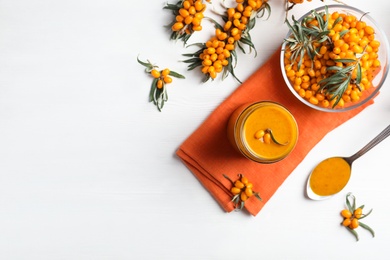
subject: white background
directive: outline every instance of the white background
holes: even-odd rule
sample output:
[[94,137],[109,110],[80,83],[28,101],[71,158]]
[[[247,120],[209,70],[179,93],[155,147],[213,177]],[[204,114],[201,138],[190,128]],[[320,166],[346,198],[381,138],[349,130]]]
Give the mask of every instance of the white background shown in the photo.
[[[231,259],[390,259],[389,159],[390,139],[383,142],[354,163],[352,178],[346,189],[329,200],[319,202],[306,199],[303,191],[308,173],[317,162],[329,156],[353,154],[389,124],[390,106],[390,81],[386,82],[374,105],[327,135],[306,157],[257,216],[253,217],[244,212],[226,213],[175,155],[177,148],[239,84],[232,77],[202,84],[199,72],[186,70],[182,54],[197,50],[183,47],[182,43],[169,41],[169,32],[163,27],[172,20],[171,12],[162,9],[165,1],[91,0],[0,0],[0,259],[12,260],[21,259]],[[280,46],[287,31],[283,0],[271,0],[272,13],[268,20],[259,19],[251,34],[259,56],[239,54],[236,75],[244,81]],[[138,55],[141,60],[149,59],[161,68],[167,67],[185,75],[186,79],[175,79],[168,87],[169,100],[161,113],[148,100],[151,79],[136,61]],[[358,203],[374,209],[365,222],[377,232],[373,239],[367,231],[359,228],[360,241],[356,242],[353,236],[340,225],[342,219],[339,213],[345,206],[345,195],[349,190],[355,194]],[[348,4],[369,12],[381,25],[390,38],[389,1],[344,0]],[[204,31],[190,39],[189,43],[204,41],[212,34],[211,23],[203,21]],[[290,14],[300,15],[324,3],[318,0],[295,7]],[[219,0],[214,0],[207,12],[210,17],[212,7],[219,11]],[[325,4],[335,4],[329,0]]]

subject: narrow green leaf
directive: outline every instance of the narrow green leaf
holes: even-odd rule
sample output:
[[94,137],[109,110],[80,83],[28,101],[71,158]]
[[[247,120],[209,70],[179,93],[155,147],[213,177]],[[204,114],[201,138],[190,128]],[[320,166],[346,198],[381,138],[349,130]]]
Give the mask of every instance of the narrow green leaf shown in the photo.
[[[351,194],[353,193],[348,193],[346,197],[346,204],[348,208],[348,209],[350,212],[354,212],[355,208],[355,197]],[[352,205],[350,201],[350,200],[352,200]]]
[[137,56],[137,61],[142,65],[148,68],[152,68],[153,67],[151,63],[150,65],[149,61],[148,63],[141,61]]
[[359,237],[357,232],[355,230],[348,227],[346,227],[348,231],[350,231],[355,237],[357,242],[358,240],[359,242]]
[[153,79],[151,86],[149,97],[149,102],[153,101],[154,100],[155,92],[157,88],[157,83],[158,79]]
[[174,77],[183,79],[186,78],[182,75],[174,71],[170,71],[169,75],[173,76]]
[[375,233],[373,229],[367,225],[359,221],[359,225],[363,228],[367,230],[371,233],[373,237],[375,237]]
[[356,84],[360,84],[361,82],[362,76],[362,72],[360,63],[358,63],[357,67],[357,71]]
[[372,213],[372,209],[369,209],[371,210],[367,213],[363,214],[361,218],[358,220],[360,220],[366,217]]
[[356,62],[356,60],[352,59],[334,59],[335,62],[350,63]]

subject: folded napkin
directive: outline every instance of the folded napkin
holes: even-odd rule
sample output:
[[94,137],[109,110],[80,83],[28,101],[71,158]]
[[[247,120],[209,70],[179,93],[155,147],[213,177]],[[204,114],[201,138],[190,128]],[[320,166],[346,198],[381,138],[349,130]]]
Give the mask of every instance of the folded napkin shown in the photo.
[[[188,168],[211,194],[225,211],[230,212],[235,209],[230,192],[231,184],[223,175],[227,175],[233,181],[237,179],[239,174],[246,176],[253,185],[253,190],[259,193],[263,201],[258,200],[253,196],[246,201],[245,208],[255,217],[286,179],[314,146],[330,131],[353,117],[373,102],[368,102],[363,106],[350,111],[337,113],[321,112],[308,107],[300,102],[290,91],[284,82],[280,66],[280,48],[263,65],[232,93],[226,100],[222,102],[190,137],[183,142],[176,153]],[[228,141],[227,134],[227,124],[230,116],[237,107],[248,102],[264,101],[263,100],[275,101],[285,106],[294,116],[297,122],[299,130],[298,142],[292,153],[286,158],[279,162],[271,164],[262,164],[250,161],[237,152]]]

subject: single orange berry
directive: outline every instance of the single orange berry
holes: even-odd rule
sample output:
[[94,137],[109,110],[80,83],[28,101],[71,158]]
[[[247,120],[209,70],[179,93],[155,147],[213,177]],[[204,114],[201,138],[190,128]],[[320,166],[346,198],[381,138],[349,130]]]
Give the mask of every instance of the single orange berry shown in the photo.
[[247,183],[249,182],[247,177],[243,176],[241,178],[241,182],[245,185],[249,184]]
[[160,78],[157,82],[157,88],[160,89],[163,87],[163,82]]
[[357,218],[353,218],[351,221],[350,225],[348,226],[352,229],[356,229],[359,225],[358,219]]
[[240,198],[242,201],[246,201],[248,198],[248,197],[245,192],[243,192],[240,194]]
[[169,75],[170,71],[168,68],[166,68],[161,72],[163,73],[161,73],[163,77],[164,75],[164,77],[168,75]]
[[341,211],[341,215],[345,218],[351,218],[352,216],[352,214],[349,210],[345,209]]
[[151,74],[154,78],[159,78],[161,75],[160,71],[159,71],[155,69],[154,69],[150,72]]
[[245,195],[246,194],[248,198],[252,196],[253,194],[253,192],[251,188],[246,187],[245,191]]
[[357,208],[354,212],[354,217],[359,219],[360,218],[362,217],[362,208]]
[[166,76],[163,78],[164,82],[168,84],[172,82],[172,78],[168,76]]
[[235,195],[240,193],[241,191],[242,190],[236,187],[232,187],[230,191]]
[[244,188],[245,186],[241,181],[237,180],[236,182],[235,180],[234,186],[240,189]]
[[346,227],[351,225],[351,219],[347,218],[343,220],[345,221],[342,222],[342,225]]

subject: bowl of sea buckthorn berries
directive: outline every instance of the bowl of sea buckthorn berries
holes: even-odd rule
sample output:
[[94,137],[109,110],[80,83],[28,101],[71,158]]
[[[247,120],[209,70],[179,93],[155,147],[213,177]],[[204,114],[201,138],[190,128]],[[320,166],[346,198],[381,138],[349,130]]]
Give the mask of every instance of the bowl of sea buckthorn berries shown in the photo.
[[368,14],[353,7],[345,5],[329,5],[312,10],[297,20],[292,16],[291,21],[286,20],[289,30],[288,34],[284,40],[280,58],[282,74],[289,89],[302,102],[310,107],[321,111],[332,112],[337,112],[350,110],[362,105],[377,95],[387,76],[389,68],[389,44],[385,34],[372,17]]

